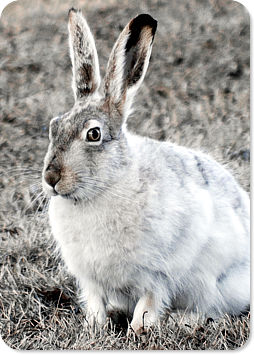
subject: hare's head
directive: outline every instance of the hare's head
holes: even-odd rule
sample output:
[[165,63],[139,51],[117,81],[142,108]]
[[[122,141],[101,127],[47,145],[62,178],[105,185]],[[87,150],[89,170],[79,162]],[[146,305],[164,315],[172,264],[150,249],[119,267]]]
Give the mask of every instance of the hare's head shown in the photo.
[[125,136],[121,128],[128,116],[134,96],[144,78],[148,66],[153,39],[158,24],[150,15],[142,14],[131,20],[123,30],[114,46],[110,56],[103,84],[101,86],[98,58],[94,40],[86,21],[79,10],[71,9],[69,13],[69,35],[70,53],[73,71],[73,88],[75,99],[75,104],[69,112],[52,120],[50,124],[50,143],[44,163],[43,176],[43,185],[45,192],[49,195],[60,195],[67,198],[78,199],[90,199],[96,195],[101,193],[117,179],[122,168],[126,165],[125,152],[127,148]]

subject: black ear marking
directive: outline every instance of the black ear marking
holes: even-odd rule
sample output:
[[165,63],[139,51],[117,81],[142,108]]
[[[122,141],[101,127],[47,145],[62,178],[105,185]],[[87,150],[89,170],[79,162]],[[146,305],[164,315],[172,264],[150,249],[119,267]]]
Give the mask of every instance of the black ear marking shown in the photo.
[[133,46],[137,44],[140,39],[141,30],[145,27],[150,27],[152,31],[152,44],[157,27],[157,21],[153,17],[148,14],[140,14],[131,21],[129,25],[130,35],[127,42],[125,48],[127,53]]
[[76,9],[73,7],[71,7],[68,12],[68,17],[72,11],[73,12],[77,13],[77,12],[81,10]]
[[153,17],[148,14],[141,14],[136,17],[130,21],[129,26],[129,36],[125,46],[126,55],[125,74],[126,81],[125,83],[126,87],[130,87],[136,84],[140,79],[144,70],[145,61],[150,46],[152,45],[157,27],[157,21]]

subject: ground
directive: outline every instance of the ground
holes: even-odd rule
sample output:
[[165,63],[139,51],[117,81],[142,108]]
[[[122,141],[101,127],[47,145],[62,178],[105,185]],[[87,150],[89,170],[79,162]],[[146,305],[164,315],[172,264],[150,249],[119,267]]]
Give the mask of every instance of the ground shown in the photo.
[[250,134],[249,129],[249,17],[246,10],[238,3],[226,0],[166,0],[130,1],[102,0],[86,1],[34,0],[32,7],[30,0],[24,1],[20,0],[8,6],[4,11],[0,23],[1,41],[0,64],[0,187],[1,191],[0,210],[0,280],[1,336],[7,344],[16,349],[232,349],[244,345],[249,335],[249,315],[233,318],[227,316],[217,321],[192,319],[186,315],[170,313],[162,325],[152,330],[148,335],[126,337],[126,326],[121,321],[115,326],[110,323],[94,338],[83,331],[84,311],[79,303],[76,283],[69,275],[55,249],[47,218],[47,204],[40,193],[40,177],[48,141],[48,123],[51,118],[70,109],[73,103],[71,87],[71,69],[67,43],[67,11],[72,6],[81,8],[87,19],[96,38],[101,70],[105,73],[105,68],[110,51],[120,31],[130,19],[140,13],[149,13],[158,20],[158,28],[154,43],[150,66],[143,85],[136,99],[136,110],[128,121],[129,130],[161,140],[168,140],[209,153],[229,169],[244,189],[249,191]]

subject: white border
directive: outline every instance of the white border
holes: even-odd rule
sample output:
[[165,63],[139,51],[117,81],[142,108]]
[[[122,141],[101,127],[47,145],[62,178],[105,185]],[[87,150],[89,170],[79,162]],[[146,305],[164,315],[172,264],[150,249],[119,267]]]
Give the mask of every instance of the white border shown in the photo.
[[[252,46],[253,42],[252,16],[254,12],[254,1],[252,0],[238,0],[237,2],[241,3],[244,7],[245,6],[248,11],[250,15],[251,25],[251,70],[253,66]],[[252,354],[253,353],[254,345],[252,330],[253,322],[251,321],[251,333],[250,338],[246,345],[241,349],[238,350],[247,354]],[[0,354],[12,354],[18,351],[12,349],[8,346],[5,343],[0,336]],[[0,17],[5,7],[12,2],[18,0],[0,0]],[[253,105],[253,101],[252,78],[252,69],[251,71],[251,92],[250,96],[251,108],[251,117],[252,119]],[[252,158],[251,161],[251,177],[253,177],[253,169]],[[253,141],[251,138],[251,157],[252,155],[253,149]],[[37,350],[31,350],[30,349],[29,354],[36,354]],[[253,130],[252,123],[251,126],[251,137],[252,137]],[[252,244],[252,254],[253,252],[253,242]],[[251,212],[251,217],[253,217],[252,213]],[[251,319],[252,319],[253,315],[251,315]],[[251,196],[252,198],[252,194],[251,192]],[[118,351],[115,352],[118,353]]]
[[18,0],[0,0],[0,18],[1,16],[1,15],[5,7],[12,2],[16,1]]

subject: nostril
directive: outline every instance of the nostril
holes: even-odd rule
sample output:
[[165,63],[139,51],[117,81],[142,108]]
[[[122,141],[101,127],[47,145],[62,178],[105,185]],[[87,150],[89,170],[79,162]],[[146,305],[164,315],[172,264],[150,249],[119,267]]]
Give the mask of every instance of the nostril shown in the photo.
[[46,171],[53,170],[54,170],[54,165],[53,164],[56,158],[56,156],[52,156],[54,157],[52,158],[50,163],[47,168]]
[[46,171],[46,172],[44,176],[45,180],[47,183],[48,184],[54,188],[57,183],[60,179],[61,178],[60,173],[59,171],[54,171],[50,170],[52,171]]

